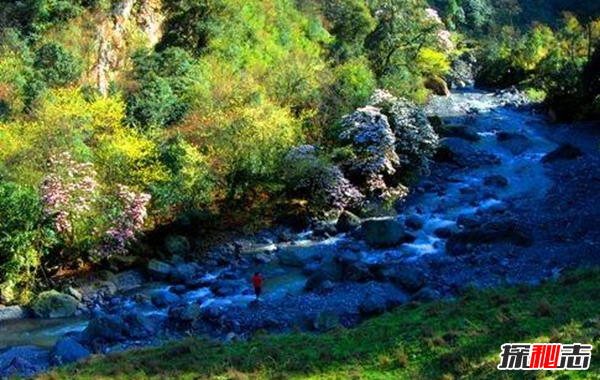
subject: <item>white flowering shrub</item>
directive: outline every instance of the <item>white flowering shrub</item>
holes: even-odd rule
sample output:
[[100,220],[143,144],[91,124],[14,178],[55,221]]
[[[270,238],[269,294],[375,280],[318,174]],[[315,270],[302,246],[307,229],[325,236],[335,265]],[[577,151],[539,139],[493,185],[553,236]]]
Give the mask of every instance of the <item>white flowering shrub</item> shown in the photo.
[[316,210],[322,210],[333,209],[340,210],[360,204],[365,196],[345,177],[340,169],[318,155],[316,148],[310,145],[303,145],[292,149],[284,158],[283,169],[283,178],[292,196],[310,200],[311,207]]
[[377,90],[370,101],[370,105],[381,109],[387,116],[396,139],[395,150],[399,158],[401,167],[403,171],[416,171],[424,173],[428,172],[431,157],[433,156],[439,144],[439,139],[432,126],[429,122],[424,112],[413,103],[404,99],[399,99],[383,90]]
[[350,148],[352,154],[344,158],[341,165],[350,180],[372,198],[391,200],[401,198],[407,195],[408,189],[397,181],[397,175],[413,171],[427,172],[430,160],[438,145],[438,138],[424,113],[412,103],[396,97],[384,90],[377,90],[371,98],[368,106],[359,109],[342,119],[342,130],[339,136],[340,143]]

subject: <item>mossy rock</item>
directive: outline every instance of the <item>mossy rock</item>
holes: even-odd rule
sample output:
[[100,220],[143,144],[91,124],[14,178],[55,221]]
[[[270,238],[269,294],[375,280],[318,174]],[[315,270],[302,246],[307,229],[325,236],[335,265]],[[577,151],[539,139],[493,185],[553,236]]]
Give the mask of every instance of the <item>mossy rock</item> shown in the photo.
[[48,318],[52,319],[57,318],[65,318],[74,316],[78,309],[80,304],[75,298],[69,295],[58,292],[54,290],[41,293],[34,299],[31,305],[34,315],[39,318]]

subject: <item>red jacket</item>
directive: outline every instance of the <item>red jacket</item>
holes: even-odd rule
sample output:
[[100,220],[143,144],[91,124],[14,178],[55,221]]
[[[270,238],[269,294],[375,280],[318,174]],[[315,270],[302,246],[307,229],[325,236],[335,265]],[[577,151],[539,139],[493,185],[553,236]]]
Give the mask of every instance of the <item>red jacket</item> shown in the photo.
[[263,281],[263,280],[262,276],[258,275],[254,275],[252,278],[252,282],[255,288],[259,288],[262,287]]

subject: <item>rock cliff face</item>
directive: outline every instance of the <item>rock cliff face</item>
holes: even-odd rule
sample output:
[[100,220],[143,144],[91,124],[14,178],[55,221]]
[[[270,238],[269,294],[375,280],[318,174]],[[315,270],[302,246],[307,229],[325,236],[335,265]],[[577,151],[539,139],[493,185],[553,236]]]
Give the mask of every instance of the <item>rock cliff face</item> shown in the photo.
[[128,54],[135,48],[146,47],[150,48],[157,44],[162,35],[162,25],[164,17],[161,11],[161,0],[123,0],[116,4],[109,14],[100,16],[97,33],[97,58],[91,72],[91,76],[102,94],[107,95],[109,88],[110,82],[118,76],[121,69],[125,67],[130,55]]

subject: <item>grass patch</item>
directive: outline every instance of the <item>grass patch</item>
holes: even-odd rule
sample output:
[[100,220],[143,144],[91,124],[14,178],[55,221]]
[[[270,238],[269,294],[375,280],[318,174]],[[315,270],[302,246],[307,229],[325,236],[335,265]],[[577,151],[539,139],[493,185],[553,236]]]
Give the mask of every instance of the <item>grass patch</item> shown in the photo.
[[[296,333],[284,335],[259,335],[253,341],[219,344],[200,339],[191,339],[157,348],[133,351],[102,357],[94,357],[83,363],[44,375],[41,379],[309,379],[530,379],[600,378],[600,358],[597,347],[600,340],[600,269],[569,273],[562,281],[546,283],[536,288],[518,287],[469,292],[457,300],[405,305],[390,313],[368,321],[353,330],[338,329],[323,335]],[[496,369],[501,344],[508,342],[529,342],[592,343],[595,347],[589,371],[554,371],[502,372]]]

